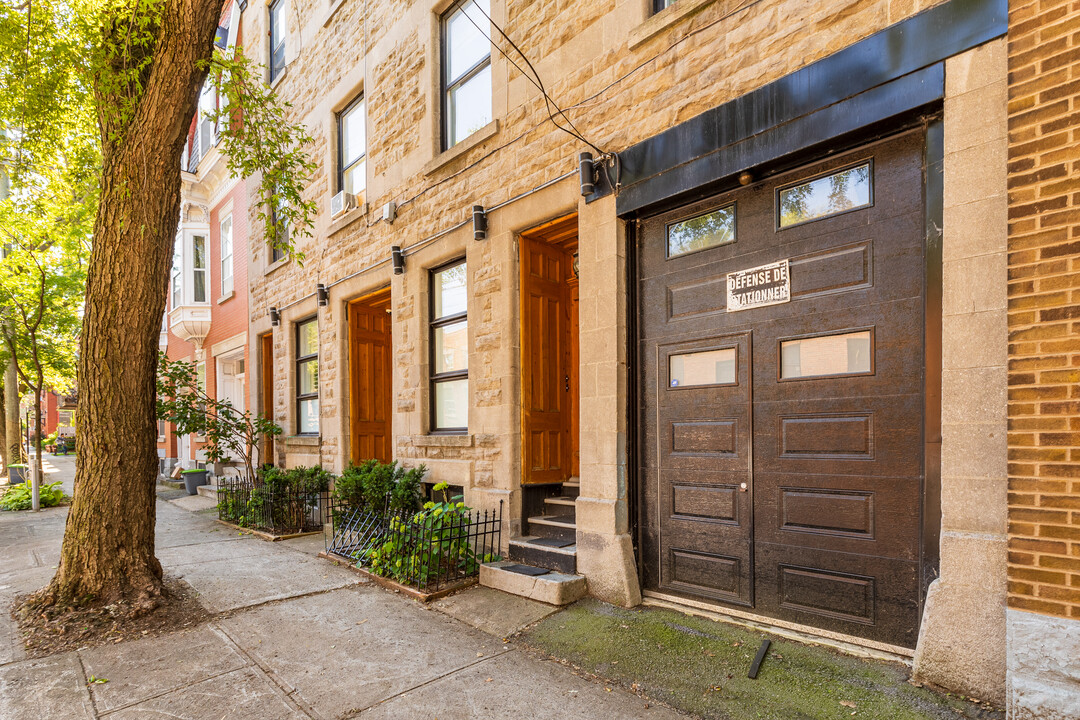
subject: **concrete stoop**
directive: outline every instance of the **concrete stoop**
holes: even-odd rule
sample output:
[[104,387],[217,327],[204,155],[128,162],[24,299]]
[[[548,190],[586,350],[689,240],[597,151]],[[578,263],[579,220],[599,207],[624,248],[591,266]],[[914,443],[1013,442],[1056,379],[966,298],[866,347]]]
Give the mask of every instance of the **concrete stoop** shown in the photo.
[[510,561],[500,561],[481,565],[479,581],[481,585],[530,599],[558,606],[567,605],[584,597],[586,593],[586,580],[584,576],[548,571],[539,575],[529,575],[511,571],[505,568],[520,564]]
[[217,485],[206,485],[197,487],[198,494],[212,499],[217,500]]

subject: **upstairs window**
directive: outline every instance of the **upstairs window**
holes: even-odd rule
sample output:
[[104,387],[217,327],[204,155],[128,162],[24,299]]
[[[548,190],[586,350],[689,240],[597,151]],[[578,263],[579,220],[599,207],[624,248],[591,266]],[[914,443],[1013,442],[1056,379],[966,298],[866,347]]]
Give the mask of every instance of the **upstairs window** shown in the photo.
[[489,0],[467,0],[456,4],[442,17],[443,55],[442,63],[443,83],[443,148],[448,149],[492,121],[491,49],[489,12]]
[[220,227],[221,296],[229,296],[234,291],[233,272],[233,252],[232,229],[232,220],[230,216],[221,221]]
[[297,373],[296,396],[297,418],[297,434],[317,434],[319,430],[318,356],[318,319],[315,317],[297,324],[297,354],[296,361]]
[[675,4],[676,0],[651,0],[653,4],[653,12],[657,13]]
[[270,61],[269,65],[270,81],[273,82],[285,68],[285,0],[274,0],[269,7],[269,28]]
[[284,247],[289,241],[290,227],[287,219],[280,218],[281,226],[278,226],[281,211],[285,206],[285,202],[282,198],[271,209],[270,221],[273,227],[273,233],[277,239],[271,246],[271,262],[277,262],[283,260],[286,256],[286,251]]
[[461,260],[433,271],[431,277],[432,310],[431,315],[431,420],[430,427],[433,432],[467,432],[469,399],[468,382],[467,278],[465,260]]
[[339,168],[338,187],[340,191],[352,194],[358,194],[364,192],[366,181],[366,153],[365,100],[362,96],[340,113],[338,120],[339,139]]
[[181,238],[177,238],[174,244],[174,251],[172,268],[171,273],[171,307],[174,309],[182,304],[183,283],[182,270],[181,266],[183,245]]
[[202,235],[193,235],[192,241],[193,298],[195,303],[207,303],[206,290],[207,286],[206,279],[207,268],[206,247],[206,238]]

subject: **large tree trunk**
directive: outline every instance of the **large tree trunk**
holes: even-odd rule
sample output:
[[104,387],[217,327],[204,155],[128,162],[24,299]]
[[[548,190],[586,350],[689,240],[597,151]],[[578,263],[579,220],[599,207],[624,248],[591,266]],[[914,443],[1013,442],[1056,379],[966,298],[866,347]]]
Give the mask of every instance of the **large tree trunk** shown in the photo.
[[[161,591],[162,569],[155,556],[156,446],[155,389],[159,333],[180,206],[180,159],[211,49],[223,0],[163,0],[164,9],[150,68],[136,108],[120,139],[109,138],[108,121],[103,122],[103,171],[100,201],[88,270],[85,309],[78,364],[79,418],[75,485],[58,572],[39,600],[51,605],[128,601],[145,608],[154,606]],[[108,88],[98,87],[100,104],[109,104]]]
[[[7,436],[7,423],[6,419],[7,415],[6,411],[0,411],[0,447],[0,461],[3,465],[3,469],[0,473],[6,472],[6,467],[8,463],[9,451],[6,440]],[[3,384],[0,384],[0,408],[5,407],[5,389]]]

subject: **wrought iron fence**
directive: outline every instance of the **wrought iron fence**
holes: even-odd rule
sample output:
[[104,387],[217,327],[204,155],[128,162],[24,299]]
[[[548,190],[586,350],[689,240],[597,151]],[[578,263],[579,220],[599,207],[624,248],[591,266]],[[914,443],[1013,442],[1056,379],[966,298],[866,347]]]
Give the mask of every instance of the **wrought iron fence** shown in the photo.
[[381,575],[426,592],[434,592],[478,574],[481,563],[500,559],[503,501],[496,510],[461,510],[440,514],[424,511],[390,510],[388,502],[382,509],[358,508],[332,503],[329,515],[334,528],[326,546],[327,551]]
[[251,480],[227,477],[218,479],[218,509],[219,519],[244,527],[281,535],[322,530],[329,517],[330,494],[326,491],[274,487],[269,485],[255,485]]

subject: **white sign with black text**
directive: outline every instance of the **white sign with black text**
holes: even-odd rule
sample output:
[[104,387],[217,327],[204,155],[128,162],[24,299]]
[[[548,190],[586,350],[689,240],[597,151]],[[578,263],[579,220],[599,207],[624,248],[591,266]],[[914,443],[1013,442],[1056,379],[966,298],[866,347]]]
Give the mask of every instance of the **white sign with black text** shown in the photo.
[[789,261],[785,259],[774,263],[727,274],[727,311],[732,312],[790,302],[790,284]]

